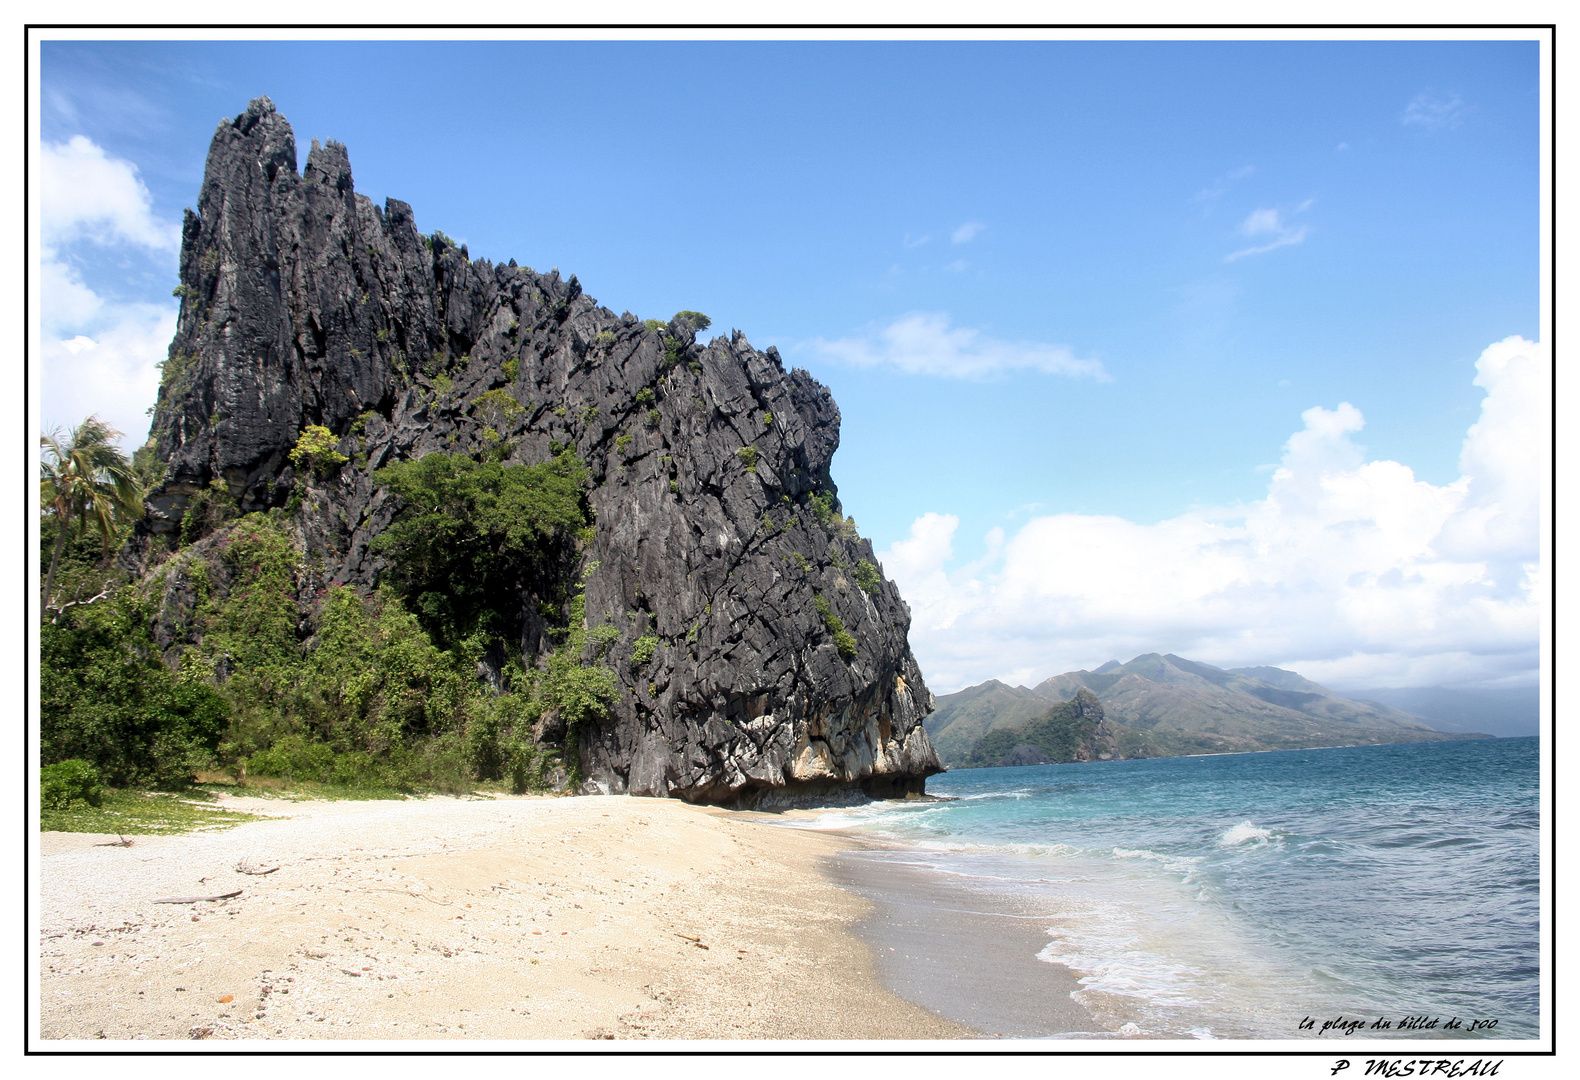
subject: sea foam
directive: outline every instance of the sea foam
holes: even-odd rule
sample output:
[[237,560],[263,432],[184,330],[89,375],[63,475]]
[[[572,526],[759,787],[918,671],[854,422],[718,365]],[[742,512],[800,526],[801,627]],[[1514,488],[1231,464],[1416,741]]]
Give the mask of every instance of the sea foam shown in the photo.
[[1246,844],[1263,844],[1274,838],[1274,831],[1259,827],[1248,821],[1243,821],[1224,832],[1218,840],[1218,846],[1231,847]]

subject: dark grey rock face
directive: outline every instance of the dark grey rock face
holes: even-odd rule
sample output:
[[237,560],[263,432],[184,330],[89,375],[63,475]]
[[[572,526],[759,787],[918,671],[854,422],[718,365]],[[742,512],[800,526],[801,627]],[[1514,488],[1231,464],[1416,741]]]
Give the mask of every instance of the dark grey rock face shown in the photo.
[[[543,462],[560,446],[572,446],[590,467],[596,534],[584,556],[588,621],[622,628],[609,657],[623,690],[613,716],[582,739],[589,789],[722,802],[751,802],[858,787],[878,796],[921,792],[925,777],[942,769],[921,723],[933,704],[907,643],[909,612],[893,583],[855,575],[872,548],[836,515],[821,524],[812,496],[833,494],[828,468],[839,438],[839,413],[828,391],[802,369],[786,372],[775,349],[757,352],[738,331],[701,346],[684,320],[654,332],[630,314],[618,316],[583,294],[576,279],[476,261],[441,235],[419,235],[410,207],[391,198],[382,210],[355,192],[345,147],[315,143],[299,176],[291,127],[264,97],[215,132],[197,212],[186,217],[181,262],[183,305],[153,423],[158,456],[169,465],[131,556],[149,559],[180,522],[192,496],[219,479],[247,511],[288,504],[300,478],[307,492],[290,519],[321,580],[372,589],[385,565],[367,549],[395,512],[391,496],[372,484],[373,469],[434,451],[476,452],[504,439],[512,462]],[[295,476],[288,456],[304,426],[327,426],[351,461],[328,479]],[[530,656],[545,648],[535,597],[522,597],[523,649]],[[842,656],[817,597],[855,638],[854,656]],[[500,387],[524,408],[514,417],[475,399]],[[650,661],[633,666],[632,644],[646,633],[661,639]]]

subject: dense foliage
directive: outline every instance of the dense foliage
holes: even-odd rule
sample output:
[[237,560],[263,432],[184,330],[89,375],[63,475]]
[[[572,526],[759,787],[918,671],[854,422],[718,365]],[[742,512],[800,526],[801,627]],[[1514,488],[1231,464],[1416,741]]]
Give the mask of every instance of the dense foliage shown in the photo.
[[401,498],[402,506],[387,530],[373,543],[372,550],[390,555],[392,566],[385,578],[406,600],[438,642],[449,648],[472,636],[505,637],[514,630],[515,613],[499,608],[501,599],[548,586],[573,548],[574,535],[588,524],[583,497],[586,469],[568,450],[547,463],[533,466],[478,462],[466,456],[437,453],[380,469],[374,478]]
[[148,600],[128,587],[102,602],[70,609],[56,622],[46,622],[41,629],[40,699],[42,715],[42,761],[49,764],[75,758],[92,763],[112,786],[182,783],[217,747],[225,731],[230,703],[208,680],[195,676],[192,668],[174,671],[163,662],[151,634],[152,611]]
[[[508,466],[437,453],[377,473],[402,502],[377,548],[391,560],[383,586],[370,598],[338,585],[313,593],[311,573],[281,511],[232,519],[234,504],[220,488],[199,494],[202,525],[187,535],[188,544],[142,584],[111,587],[97,602],[70,607],[43,627],[43,761],[55,770],[98,777],[114,787],[182,785],[204,768],[364,789],[466,790],[480,781],[506,781],[517,792],[545,783],[556,768],[576,773],[576,739],[584,725],[608,713],[619,687],[603,659],[618,630],[612,626],[588,627],[582,590],[573,575],[577,538],[585,538],[584,466],[568,452],[541,466]],[[544,658],[513,656],[493,683],[479,677],[479,660],[513,630],[528,596],[537,596],[557,646]],[[87,538],[60,545],[69,568],[81,561]],[[177,641],[162,653],[153,636],[156,622],[174,632]],[[63,772],[50,792],[59,803],[68,777]]]

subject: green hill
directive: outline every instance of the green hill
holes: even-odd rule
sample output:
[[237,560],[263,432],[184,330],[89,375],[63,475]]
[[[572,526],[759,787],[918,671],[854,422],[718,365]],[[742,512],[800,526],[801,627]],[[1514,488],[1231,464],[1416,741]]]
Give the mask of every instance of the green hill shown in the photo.
[[1092,671],[1067,672],[1026,689],[993,681],[937,698],[938,709],[927,721],[928,733],[947,765],[985,764],[977,744],[993,733],[992,750],[1006,737],[994,733],[1015,731],[1086,689],[1100,702],[1117,757],[1168,756],[1438,740],[1486,736],[1438,731],[1421,718],[1380,703],[1350,700],[1295,673],[1272,667],[1222,669],[1169,654],[1149,653],[1122,664],[1112,661]]

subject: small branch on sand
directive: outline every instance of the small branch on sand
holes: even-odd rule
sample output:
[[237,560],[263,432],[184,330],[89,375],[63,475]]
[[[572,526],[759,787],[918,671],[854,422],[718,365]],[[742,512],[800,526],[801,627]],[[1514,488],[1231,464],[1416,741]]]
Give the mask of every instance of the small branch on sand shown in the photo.
[[119,838],[117,841],[98,843],[92,846],[117,846],[129,848],[133,845],[133,841],[121,834],[117,834]]
[[236,865],[235,870],[237,872],[255,876],[261,876],[273,873],[280,869],[280,865],[266,869],[260,869],[256,868],[256,864],[245,860]]
[[187,904],[201,902],[215,902],[240,896],[242,889],[218,895],[206,896],[172,897],[153,900],[152,903]]

